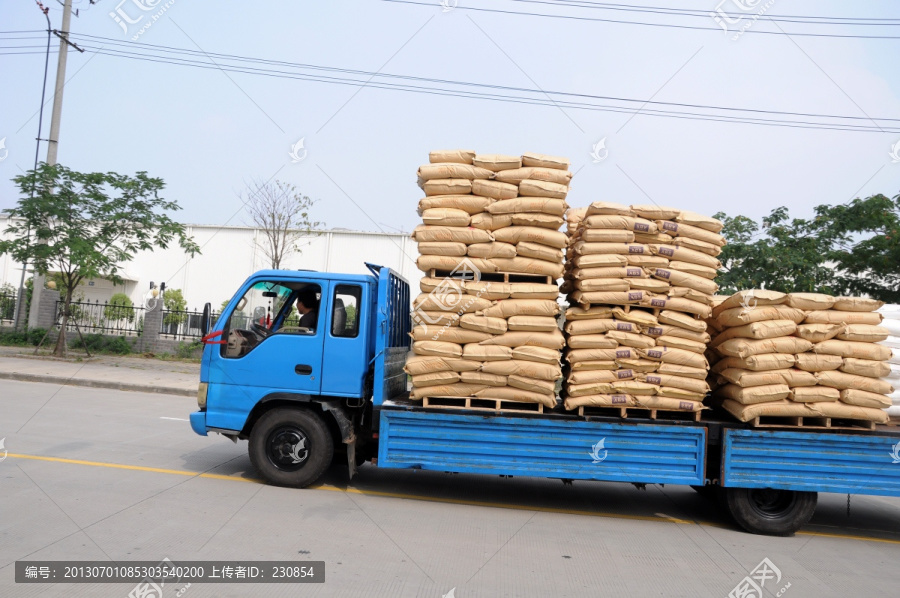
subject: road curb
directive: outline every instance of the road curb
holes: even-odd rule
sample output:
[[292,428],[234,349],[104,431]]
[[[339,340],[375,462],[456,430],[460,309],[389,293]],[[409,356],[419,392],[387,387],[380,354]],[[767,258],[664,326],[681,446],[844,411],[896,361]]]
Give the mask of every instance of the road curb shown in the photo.
[[198,391],[174,387],[151,386],[96,380],[73,378],[58,376],[12,372],[0,372],[0,379],[8,379],[20,381],[57,384],[69,386],[75,386],[139,392],[161,394],[165,394],[195,397]]

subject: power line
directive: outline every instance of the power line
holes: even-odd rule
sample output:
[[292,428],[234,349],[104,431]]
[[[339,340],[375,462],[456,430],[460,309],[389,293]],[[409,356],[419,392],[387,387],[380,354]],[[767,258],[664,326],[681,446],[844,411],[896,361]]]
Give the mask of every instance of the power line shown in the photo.
[[[453,9],[493,13],[526,16],[531,16],[593,22],[602,22],[618,24],[625,24],[693,30],[721,31],[720,27],[707,26],[707,27],[669,23],[661,23],[592,17],[570,15],[541,13],[463,6],[458,5]],[[746,29],[745,33],[789,36],[835,38],[874,39],[900,39],[900,36],[866,35],[819,33],[803,32],[768,31],[757,29]],[[434,4],[429,2],[413,0],[380,0],[384,2],[425,6],[434,8]],[[750,18],[756,15],[744,12],[742,16]],[[765,20],[766,16],[760,19]]]

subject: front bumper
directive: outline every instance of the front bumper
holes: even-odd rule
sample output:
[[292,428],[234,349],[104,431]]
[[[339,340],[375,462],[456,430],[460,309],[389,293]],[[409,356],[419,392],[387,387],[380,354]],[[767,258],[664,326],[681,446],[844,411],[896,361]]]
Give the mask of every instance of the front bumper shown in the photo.
[[206,417],[206,411],[198,411],[190,414],[190,423],[194,432],[202,436],[207,436]]

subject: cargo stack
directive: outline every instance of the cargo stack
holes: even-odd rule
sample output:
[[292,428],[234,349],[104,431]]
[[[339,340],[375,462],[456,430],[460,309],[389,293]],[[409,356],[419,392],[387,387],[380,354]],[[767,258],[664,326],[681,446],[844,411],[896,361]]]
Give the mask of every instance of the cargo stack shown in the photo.
[[568,219],[578,224],[568,247],[564,286],[571,306],[566,312],[566,408],[595,407],[615,407],[699,413],[709,389],[706,382],[708,363],[704,355],[710,338],[703,318],[710,316],[717,287],[715,279],[720,264],[717,257],[725,243],[720,221],[686,211],[652,205],[627,206],[608,202],[592,202],[581,219],[577,213]]
[[882,307],[879,311],[883,317],[882,326],[890,331],[890,337],[880,343],[893,351],[889,361],[890,372],[883,379],[895,389],[891,395],[892,405],[888,410],[889,417],[893,419],[900,419],[900,304],[890,304]]
[[891,348],[877,344],[888,337],[889,331],[879,325],[883,317],[875,311],[884,304],[875,300],[851,297],[837,297],[815,293],[784,293],[761,290],[747,290],[735,294],[715,308],[711,321],[716,334],[710,345],[713,364],[710,382],[723,407],[741,421],[759,422],[758,417],[835,418],[881,423],[888,421],[884,410],[892,404],[887,395],[893,392],[892,386],[881,378],[890,373]]
[[564,339],[557,322],[559,289],[555,281],[563,275],[563,250],[567,245],[566,234],[560,231],[567,208],[565,201],[571,176],[566,159],[536,154],[519,156],[483,155],[464,150],[431,152],[429,164],[419,168],[419,183],[426,195],[417,206],[424,223],[412,232],[421,253],[416,264],[425,274],[420,284],[421,294],[413,301],[413,356],[408,360],[407,371],[412,377],[411,398],[431,404],[466,407],[501,407],[502,402],[529,403],[551,408],[556,406],[556,384],[561,375],[560,360]]

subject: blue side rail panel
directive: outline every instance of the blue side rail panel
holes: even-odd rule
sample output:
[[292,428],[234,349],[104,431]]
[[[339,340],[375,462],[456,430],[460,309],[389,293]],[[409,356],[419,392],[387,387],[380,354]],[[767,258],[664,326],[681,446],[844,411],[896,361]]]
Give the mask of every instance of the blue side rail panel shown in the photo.
[[409,283],[392,269],[365,263],[378,278],[378,285],[375,309],[375,331],[373,393],[373,404],[379,406],[386,400],[405,395],[407,391],[407,375],[403,370],[411,341],[409,334],[411,330],[411,300]]
[[632,482],[703,485],[706,439],[706,427],[628,424],[472,414],[451,414],[384,408],[381,413],[378,466],[388,468],[407,468],[468,473]]
[[892,457],[898,452],[894,448],[900,438],[873,434],[848,435],[799,432],[727,429],[724,435],[722,486],[757,488],[773,488],[804,491],[900,496],[900,460]]

